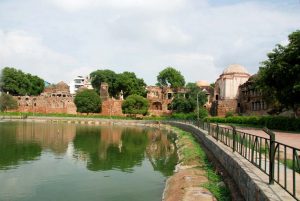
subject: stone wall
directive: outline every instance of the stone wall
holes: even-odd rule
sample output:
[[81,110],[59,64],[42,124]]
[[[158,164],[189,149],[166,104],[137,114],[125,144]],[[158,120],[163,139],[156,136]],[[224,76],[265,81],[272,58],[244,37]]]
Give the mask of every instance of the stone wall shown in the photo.
[[194,126],[184,124],[175,122],[168,122],[168,124],[178,127],[184,130],[193,134],[197,138],[199,142],[207,148],[218,160],[234,180],[238,187],[241,193],[246,201],[289,201],[296,200],[277,184],[271,185],[268,184],[268,176],[236,152],[233,152],[232,149],[217,141],[212,137],[208,135],[206,131],[201,130]]
[[55,97],[49,96],[15,96],[14,98],[17,100],[18,106],[17,112],[22,112],[43,113],[45,114],[50,113],[61,113],[72,114],[76,114],[76,106],[74,103],[73,97],[53,96]]
[[254,75],[245,83],[239,87],[238,108],[238,112],[243,114],[250,115],[264,115],[268,114],[269,108],[271,108],[267,103],[267,102],[260,91],[255,87],[255,75]]
[[218,116],[224,117],[225,116],[227,112],[237,112],[237,108],[238,104],[236,99],[230,99],[228,100],[222,100],[214,101],[212,104],[211,110],[214,110],[210,112],[212,113],[211,114]]
[[102,108],[101,115],[108,116],[124,116],[124,114],[122,112],[122,104],[123,100],[118,100],[108,99],[102,102]]

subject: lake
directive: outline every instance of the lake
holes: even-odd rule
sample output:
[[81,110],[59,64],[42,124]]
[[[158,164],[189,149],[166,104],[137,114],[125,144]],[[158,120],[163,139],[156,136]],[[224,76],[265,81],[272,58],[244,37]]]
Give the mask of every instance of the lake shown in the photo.
[[91,201],[95,200],[108,201],[157,201],[161,200],[166,179],[172,174],[178,159],[174,142],[176,136],[168,131],[149,127],[127,126],[108,126],[37,122],[0,122],[0,201],[7,201],[57,201],[64,200],[81,201],[86,200]]

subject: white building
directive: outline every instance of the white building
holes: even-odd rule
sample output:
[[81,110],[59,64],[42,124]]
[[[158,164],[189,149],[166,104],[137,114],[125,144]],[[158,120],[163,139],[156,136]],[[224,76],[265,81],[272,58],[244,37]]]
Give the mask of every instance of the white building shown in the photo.
[[244,67],[240,65],[236,64],[232,64],[227,67],[220,76],[217,80],[215,84],[215,95],[214,100],[225,100],[236,99],[238,95],[238,87],[242,84],[243,84],[249,79],[250,75]]
[[71,94],[75,94],[78,89],[81,88],[93,89],[92,84],[91,86],[91,81],[89,77],[90,76],[83,77],[85,76],[78,76],[76,77],[71,81],[69,85],[70,87],[70,92]]

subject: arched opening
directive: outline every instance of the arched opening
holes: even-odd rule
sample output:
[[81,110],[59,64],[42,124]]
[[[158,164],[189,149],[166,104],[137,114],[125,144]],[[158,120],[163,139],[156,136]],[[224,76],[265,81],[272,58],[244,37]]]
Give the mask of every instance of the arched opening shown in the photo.
[[152,109],[155,110],[162,110],[162,104],[159,102],[154,102],[152,105]]

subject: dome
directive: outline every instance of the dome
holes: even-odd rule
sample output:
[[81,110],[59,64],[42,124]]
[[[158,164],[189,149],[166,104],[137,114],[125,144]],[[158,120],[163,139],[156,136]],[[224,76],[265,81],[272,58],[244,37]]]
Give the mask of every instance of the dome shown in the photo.
[[209,86],[211,85],[207,82],[208,81],[200,80],[196,82],[196,84],[198,87],[202,87]]
[[246,68],[238,64],[232,64],[228,66],[223,72],[223,74],[229,74],[236,73],[245,74],[249,74],[247,70],[245,69]]
[[55,85],[60,86],[68,87],[68,86],[65,82],[61,81]]

